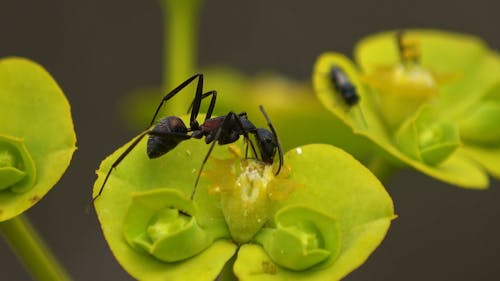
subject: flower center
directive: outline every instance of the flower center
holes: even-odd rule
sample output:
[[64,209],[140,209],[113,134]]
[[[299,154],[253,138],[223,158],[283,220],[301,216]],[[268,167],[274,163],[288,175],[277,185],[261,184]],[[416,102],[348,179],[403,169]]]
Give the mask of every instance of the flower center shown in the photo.
[[252,204],[256,202],[261,195],[266,195],[268,183],[275,177],[272,170],[272,166],[264,164],[258,161],[248,161],[246,167],[242,167],[243,171],[236,180],[236,188],[240,191],[242,203],[247,204]]
[[410,95],[418,97],[429,97],[434,95],[437,85],[435,78],[429,70],[417,64],[408,65],[401,63],[395,66],[392,73],[392,78],[395,85],[400,85],[397,87],[402,87],[399,94],[404,95]]
[[17,193],[21,193],[30,189],[34,184],[36,176],[36,172],[34,163],[22,139],[3,135],[0,135],[0,191],[9,191]]
[[378,99],[381,115],[390,130],[395,131],[406,119],[414,114],[420,107],[424,103],[438,95],[438,80],[435,74],[429,69],[420,64],[420,49],[418,40],[409,36],[405,33],[399,32],[396,36],[399,53],[400,61],[391,66],[381,66],[375,69],[373,73],[369,74],[366,78],[369,85],[376,89],[379,94]]
[[4,150],[2,151],[0,151],[0,168],[3,167],[11,167],[15,166],[15,158],[10,151]]
[[222,159],[210,158],[211,168],[206,170],[203,174],[211,184],[208,187],[208,193],[220,199],[220,206],[232,238],[238,244],[249,242],[275,212],[279,206],[279,202],[286,200],[288,196],[300,185],[287,179],[290,172],[289,168],[285,166],[279,176],[275,176],[273,166],[255,159],[249,159],[243,158],[240,150],[236,147],[230,145],[228,148],[233,157],[226,159]]
[[243,160],[235,159],[234,166],[235,177],[233,183],[228,183],[230,186],[222,188],[226,192],[221,192],[221,207],[232,236],[237,243],[243,243],[249,241],[255,234],[267,221],[272,214],[275,205],[273,200],[270,195],[270,191],[271,183],[275,177],[272,170],[272,166],[253,159]]

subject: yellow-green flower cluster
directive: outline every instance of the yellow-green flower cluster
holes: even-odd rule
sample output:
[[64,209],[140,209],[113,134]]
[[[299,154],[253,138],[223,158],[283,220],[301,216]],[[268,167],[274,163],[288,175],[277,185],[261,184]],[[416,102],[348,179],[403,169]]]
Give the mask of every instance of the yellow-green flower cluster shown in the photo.
[[[497,125],[500,118],[500,60],[496,52],[488,48],[484,42],[473,36],[433,30],[409,30],[383,33],[370,36],[360,41],[355,48],[356,64],[339,53],[324,53],[317,61],[314,72],[315,91],[322,102],[331,112],[351,128],[354,134],[370,141],[377,148],[375,153],[398,166],[408,165],[431,176],[458,186],[469,188],[485,188],[488,184],[487,172],[500,178],[500,129]],[[360,99],[358,104],[346,107],[338,97],[340,95],[330,74],[332,67],[342,67],[355,87]]]

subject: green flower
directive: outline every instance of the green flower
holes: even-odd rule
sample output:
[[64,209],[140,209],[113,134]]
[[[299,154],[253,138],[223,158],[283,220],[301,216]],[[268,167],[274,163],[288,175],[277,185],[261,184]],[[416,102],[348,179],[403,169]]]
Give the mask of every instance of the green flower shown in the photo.
[[76,140],[68,102],[60,88],[50,75],[39,65],[24,58],[6,58],[0,60],[0,221],[8,220],[20,214],[38,202],[57,182],[68,166],[75,148]]
[[[338,280],[362,264],[383,239],[394,216],[392,201],[379,181],[353,157],[341,150],[328,145],[308,145],[294,149],[285,154],[285,165],[278,176],[273,175],[277,168],[253,159],[243,159],[238,145],[216,146],[201,176],[194,200],[189,200],[199,167],[209,147],[201,141],[193,139],[183,142],[164,156],[151,160],[146,155],[146,140],[142,140],[110,175],[102,194],[94,203],[106,239],[117,260],[134,277],[141,280],[214,280],[226,266],[240,280],[302,280],[307,276],[308,280]],[[93,189],[96,195],[113,161],[127,148],[127,144],[103,160]]]
[[[356,65],[339,53],[326,53],[320,56],[315,66],[313,78],[316,94],[326,108],[351,128],[354,135],[369,140],[374,146],[376,155],[382,155],[374,163],[383,159],[396,166],[410,166],[433,177],[464,188],[484,188],[488,186],[487,171],[500,178],[500,130],[496,121],[500,119],[500,60],[497,54],[491,50],[479,39],[472,36],[432,30],[411,30],[402,32],[387,32],[369,36],[357,44],[355,49]],[[354,86],[361,100],[357,104],[350,106],[340,99],[331,76],[331,69],[335,66],[341,68]]]

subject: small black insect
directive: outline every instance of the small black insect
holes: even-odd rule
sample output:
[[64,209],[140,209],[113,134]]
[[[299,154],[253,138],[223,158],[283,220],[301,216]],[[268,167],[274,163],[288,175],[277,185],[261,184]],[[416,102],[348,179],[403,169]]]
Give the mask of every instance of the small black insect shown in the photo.
[[417,39],[409,36],[404,30],[399,30],[395,35],[401,61],[405,63],[413,63],[418,64],[420,60],[421,53],[420,49],[420,45]]
[[[270,130],[263,128],[257,128],[249,121],[245,112],[237,114],[232,111],[225,115],[211,118],[214,109],[217,96],[216,90],[203,93],[203,74],[197,74],[189,78],[166,95],[161,101],[148,128],[141,133],[112,164],[97,195],[91,201],[95,201],[101,194],[112,171],[146,135],[150,135],[147,142],[147,154],[149,158],[157,158],[167,153],[176,147],[181,142],[191,138],[200,139],[205,137],[205,142],[211,145],[202,163],[190,199],[194,197],[201,172],[216,143],[222,145],[233,143],[243,136],[247,144],[247,154],[249,144],[255,157],[267,164],[272,164],[277,152],[279,156],[279,164],[276,175],[280,172],[283,162],[283,152],[276,132],[267,114],[262,106],[259,107],[267,122]],[[189,129],[178,116],[168,116],[161,119],[153,126],[163,104],[173,97],[197,78],[198,80],[196,93],[188,112],[190,112],[190,124]],[[210,103],[203,123],[199,124],[196,119],[199,113],[201,101],[210,96]],[[260,159],[253,142],[249,137],[249,133],[253,135],[257,143],[257,148],[260,153]]]
[[332,66],[330,73],[330,79],[336,90],[340,95],[344,101],[348,106],[354,106],[359,102],[360,98],[357,92],[355,87],[349,79],[346,74],[341,68],[337,66]]

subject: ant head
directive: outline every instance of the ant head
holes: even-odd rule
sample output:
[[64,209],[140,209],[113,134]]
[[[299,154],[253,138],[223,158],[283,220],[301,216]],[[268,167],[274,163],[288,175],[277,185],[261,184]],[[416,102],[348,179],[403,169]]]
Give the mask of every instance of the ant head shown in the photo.
[[257,142],[261,155],[262,161],[268,164],[271,164],[276,153],[278,146],[277,140],[275,135],[270,131],[266,129],[262,128],[258,128],[255,135]]

